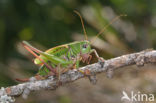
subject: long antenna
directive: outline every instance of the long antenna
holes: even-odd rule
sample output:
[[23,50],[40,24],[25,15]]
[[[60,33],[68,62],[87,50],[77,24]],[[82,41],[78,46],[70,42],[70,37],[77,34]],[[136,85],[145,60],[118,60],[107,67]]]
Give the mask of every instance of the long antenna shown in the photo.
[[79,12],[75,10],[74,11],[80,18],[83,29],[85,37],[85,40],[88,40],[87,34],[85,29],[83,20]]
[[106,29],[108,27],[113,23],[119,19],[119,18],[123,16],[128,16],[126,14],[122,14],[116,17],[108,24],[97,34],[95,38],[94,37],[92,41],[91,39],[91,44],[96,40],[98,36],[102,34]]

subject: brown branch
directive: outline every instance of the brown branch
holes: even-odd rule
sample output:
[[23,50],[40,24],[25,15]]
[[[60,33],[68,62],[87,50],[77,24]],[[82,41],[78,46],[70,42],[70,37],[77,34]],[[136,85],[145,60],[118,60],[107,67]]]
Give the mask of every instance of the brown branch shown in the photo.
[[[91,73],[95,74],[107,71],[107,76],[110,77],[112,76],[114,70],[118,68],[121,68],[127,66],[136,64],[138,66],[143,66],[144,64],[151,63],[156,63],[156,50],[146,50],[144,51],[143,51],[136,53],[125,55],[118,57],[107,60],[103,63],[104,62],[100,62],[89,65],[80,68],[78,69],[83,71],[86,70],[90,70],[91,72]],[[47,79],[38,81],[33,80],[36,78],[32,77],[30,80],[30,82],[27,82],[13,86],[5,88],[5,91],[8,96],[13,96],[21,95],[22,93],[23,97],[26,97],[29,93],[30,91],[34,91],[44,89],[57,89],[55,88],[61,85],[57,83],[59,81],[52,76]],[[60,76],[60,80],[61,84],[66,84],[64,83],[72,82],[78,79],[85,77],[82,73],[76,70],[71,70],[65,73]],[[4,94],[1,88],[0,92],[0,96],[4,95]]]

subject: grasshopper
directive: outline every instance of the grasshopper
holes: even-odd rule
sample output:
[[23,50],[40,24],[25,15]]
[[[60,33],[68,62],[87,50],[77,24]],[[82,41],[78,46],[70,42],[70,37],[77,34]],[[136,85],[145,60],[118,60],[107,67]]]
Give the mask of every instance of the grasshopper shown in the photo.
[[[30,45],[28,42],[24,41],[22,43],[25,48],[37,58],[34,59],[34,63],[37,65],[40,65],[39,71],[36,77],[37,79],[39,75],[39,81],[42,77],[42,80],[51,75],[54,75],[58,77],[58,81],[60,79],[59,75],[69,70],[74,69],[78,69],[79,67],[80,62],[86,63],[89,64],[91,59],[92,59],[92,55],[90,54],[94,53],[98,60],[104,62],[104,59],[100,57],[99,56],[95,49],[92,49],[91,46],[91,42],[89,41],[88,40],[82,17],[81,16],[79,12],[75,11],[74,11],[80,18],[84,33],[85,37],[85,40],[81,41],[77,41],[70,43],[58,46],[52,48],[47,50],[44,52]],[[90,75],[90,71],[89,70],[85,71],[82,71],[78,70],[85,75]],[[113,21],[105,27],[96,37],[100,35],[104,30],[109,25],[113,23]],[[27,79],[18,79],[16,80],[23,81],[27,81]],[[119,15],[116,19],[120,17]]]

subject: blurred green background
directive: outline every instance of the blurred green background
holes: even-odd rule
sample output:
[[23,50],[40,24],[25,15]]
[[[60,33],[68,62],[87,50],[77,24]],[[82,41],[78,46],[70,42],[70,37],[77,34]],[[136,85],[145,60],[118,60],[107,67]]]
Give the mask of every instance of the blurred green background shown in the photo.
[[[93,44],[93,48],[97,49],[98,53],[103,57],[107,59],[125,54],[143,50],[149,48],[156,48],[156,0],[0,0],[0,71],[0,86],[9,86],[14,85],[19,83],[15,81],[15,78],[27,78],[33,76],[37,71],[37,66],[32,63],[33,56],[24,49],[20,43],[24,40],[28,41],[36,47],[44,51],[45,50],[52,47],[63,44],[78,40],[83,40],[84,38],[81,23],[79,17],[72,10],[76,10],[80,12],[84,20],[84,22],[87,32],[88,37],[91,39],[106,25],[111,22],[112,19],[121,14],[127,14],[127,17],[122,17],[106,29]],[[121,91],[124,90],[130,91],[131,90],[138,90],[145,93],[156,93],[156,89],[154,86],[156,82],[154,79],[156,74],[155,65],[147,65],[139,71],[137,67],[133,66],[128,67],[127,71],[123,71],[125,68],[117,71],[114,78],[110,80],[106,78],[104,74],[98,75],[99,82],[95,86],[91,85],[87,79],[81,80],[75,83],[69,84],[66,86],[61,87],[55,91],[40,91],[31,95],[26,101],[21,98],[17,98],[17,103],[77,103],[81,102],[96,103],[111,103],[120,102]]]

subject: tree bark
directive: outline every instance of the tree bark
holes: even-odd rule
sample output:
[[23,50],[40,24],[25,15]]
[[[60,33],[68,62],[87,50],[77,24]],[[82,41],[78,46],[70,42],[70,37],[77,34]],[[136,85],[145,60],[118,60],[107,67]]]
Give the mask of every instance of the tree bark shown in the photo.
[[88,76],[92,82],[93,81],[96,79],[91,77],[95,75],[94,74],[102,73],[103,72],[107,72],[107,76],[110,77],[112,77],[113,73],[113,71],[119,68],[120,68],[132,65],[136,65],[139,67],[144,66],[144,64],[152,63],[156,63],[156,50],[145,50],[137,53],[135,53],[129,54],[121,56],[107,60],[104,61],[106,62],[98,62],[93,64],[87,65],[76,70],[69,70],[69,71],[65,73],[60,76],[60,83],[58,83],[58,80],[53,76],[48,77],[47,79],[43,80],[36,81],[34,77],[31,77],[29,82],[22,83],[17,85],[4,88],[4,90],[1,89],[0,92],[0,96],[7,95],[12,97],[20,95],[24,95],[23,96],[25,99],[31,91],[34,91],[44,89],[49,89],[53,90],[57,88],[57,87],[62,85],[66,83],[72,82],[78,79],[85,77],[87,75],[85,75],[78,71],[80,70],[85,71],[85,70],[89,70],[90,71],[92,75]]

